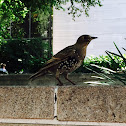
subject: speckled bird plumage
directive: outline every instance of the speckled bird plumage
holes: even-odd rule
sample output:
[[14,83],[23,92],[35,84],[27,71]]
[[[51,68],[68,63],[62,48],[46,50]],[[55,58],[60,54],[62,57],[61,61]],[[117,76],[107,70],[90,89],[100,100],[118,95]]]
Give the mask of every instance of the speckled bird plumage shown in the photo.
[[64,84],[60,81],[59,76],[61,74],[63,74],[66,80],[67,80],[73,84],[75,84],[75,83],[68,79],[68,73],[70,73],[75,70],[79,67],[80,67],[86,55],[86,50],[88,45],[92,39],[96,39],[98,37],[92,37],[89,35],[84,35],[80,36],[77,40],[77,42],[73,45],[67,47],[60,51],[49,60],[47,62],[44,66],[43,68],[42,68],[36,73],[29,78],[32,80],[33,80],[46,74],[47,73],[51,73],[55,74],[55,76],[59,83],[58,85],[62,86]]

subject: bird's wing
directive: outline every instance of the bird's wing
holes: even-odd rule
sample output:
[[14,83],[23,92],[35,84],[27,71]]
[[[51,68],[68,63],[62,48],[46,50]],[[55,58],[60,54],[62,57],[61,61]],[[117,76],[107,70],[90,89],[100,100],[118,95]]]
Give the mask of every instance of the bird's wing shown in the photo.
[[44,66],[45,67],[43,67],[36,73],[29,78],[33,80],[36,78],[46,73],[46,70],[52,67],[65,60],[70,56],[72,56],[75,52],[75,48],[74,50],[73,46],[69,46],[59,52],[55,55],[49,60],[48,60]]
[[44,70],[52,66],[56,65],[60,62],[65,60],[66,59],[70,56],[74,54],[75,53],[75,49],[73,48],[73,44],[72,46],[69,46],[60,51],[51,58],[51,59],[47,61],[45,65],[44,64],[43,68],[40,69],[40,71]]
[[53,57],[58,58],[62,58],[63,56],[63,58],[68,56],[74,53],[75,49],[74,50],[74,45],[70,45],[72,46],[69,46],[63,49],[53,56]]
[[52,64],[54,64],[57,63],[55,64],[59,63],[59,62],[64,60],[68,57],[74,54],[75,53],[75,49],[73,48],[73,44],[72,46],[69,46],[60,51],[56,54],[49,60],[47,61],[45,65],[47,65],[51,63]]

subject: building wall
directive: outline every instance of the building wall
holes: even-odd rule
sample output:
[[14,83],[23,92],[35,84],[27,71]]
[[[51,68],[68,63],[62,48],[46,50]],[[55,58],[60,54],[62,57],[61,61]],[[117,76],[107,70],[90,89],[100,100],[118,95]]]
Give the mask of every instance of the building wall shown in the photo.
[[[53,50],[54,54],[58,52],[60,50],[69,45],[70,45],[74,44],[79,36],[83,34],[89,34],[93,36],[97,36],[99,38],[97,39],[92,41],[88,47],[87,52],[87,56],[96,55],[94,56],[105,55],[105,50],[114,51],[112,52],[117,52],[114,46],[113,41],[114,41],[124,54],[124,51],[120,48],[122,47],[126,48],[126,40],[123,38],[126,38],[126,13],[125,15],[126,9],[126,0],[104,0],[106,1],[102,1],[103,6],[101,7],[95,6],[97,7],[91,7],[90,11],[89,12],[89,17],[86,17],[84,14],[80,17],[75,19],[75,21],[72,20],[72,16],[68,15],[68,11],[56,10],[54,9],[53,29]],[[70,5],[68,4],[67,3],[66,7]]]

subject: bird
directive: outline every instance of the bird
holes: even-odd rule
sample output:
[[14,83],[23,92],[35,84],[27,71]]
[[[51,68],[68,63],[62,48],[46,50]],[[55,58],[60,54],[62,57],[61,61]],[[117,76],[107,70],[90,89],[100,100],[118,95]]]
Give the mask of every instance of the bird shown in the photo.
[[48,60],[42,68],[37,72],[31,76],[30,77],[29,79],[32,81],[38,78],[43,76],[48,73],[52,73],[54,74],[56,79],[58,80],[58,84],[56,85],[61,86],[63,86],[63,84],[61,80],[59,78],[61,74],[63,75],[65,79],[74,85],[76,85],[75,83],[68,78],[68,74],[74,71],[81,66],[85,58],[86,54],[87,47],[88,45],[91,41],[92,40],[97,38],[99,37],[93,37],[89,35],[81,35],[77,40],[75,44],[69,46],[63,49],[56,54],[49,60]]

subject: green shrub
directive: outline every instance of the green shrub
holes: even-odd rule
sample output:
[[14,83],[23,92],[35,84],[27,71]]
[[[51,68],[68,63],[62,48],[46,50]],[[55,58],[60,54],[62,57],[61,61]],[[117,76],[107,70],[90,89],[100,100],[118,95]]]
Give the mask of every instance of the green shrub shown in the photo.
[[[117,56],[113,55],[112,56],[115,61],[115,62],[110,58],[111,57],[107,55],[105,56],[101,55],[103,56],[95,57],[90,56],[92,57],[86,57],[82,66],[75,71],[76,72],[88,73],[92,73],[93,71],[86,68],[92,68],[91,64],[94,64],[99,66],[102,67],[108,68],[114,71],[116,71],[124,69],[126,67],[124,63],[122,58]],[[102,72],[102,70],[100,69],[98,69],[94,67],[94,70],[98,72]],[[126,56],[125,54],[124,56]]]
[[113,55],[112,56],[113,60],[107,55],[105,56],[101,56],[93,58],[93,57],[88,58],[84,61],[84,65],[86,66],[90,66],[88,65],[93,64],[98,65],[102,67],[102,66],[110,69],[115,71],[123,69],[125,66],[124,62],[123,64],[123,59],[120,57]]
[[[123,55],[115,43],[114,44],[115,46],[118,51],[119,54],[114,53],[109,51],[106,51],[106,52],[108,56],[106,56],[110,59],[106,61],[109,61],[109,66],[103,65],[101,67],[101,64],[91,64],[88,66],[86,66],[87,69],[98,74],[98,75],[103,77],[106,81],[107,80],[109,81],[106,83],[111,84],[119,84],[117,83],[121,84],[126,85],[126,56],[125,54]],[[123,47],[122,49],[126,51],[125,47],[124,49]],[[100,74],[99,72],[100,70]]]
[[43,40],[42,38],[38,38],[36,39],[22,39],[24,40],[19,39],[13,40],[9,40],[6,42],[2,42],[0,48],[0,62],[2,63],[6,63],[7,65],[7,67],[6,67],[10,74],[11,73],[17,73],[21,71],[25,72],[26,73],[30,72],[34,72],[38,70],[50,57],[49,56],[52,51],[50,46],[49,48],[48,40]]

